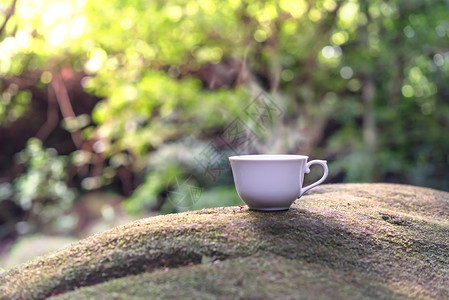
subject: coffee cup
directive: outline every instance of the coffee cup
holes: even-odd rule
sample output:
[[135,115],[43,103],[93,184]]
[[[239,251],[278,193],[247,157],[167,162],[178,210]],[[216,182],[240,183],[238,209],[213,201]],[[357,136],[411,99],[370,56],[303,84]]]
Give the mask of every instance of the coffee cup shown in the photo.
[[[236,189],[241,199],[247,204],[249,208],[255,210],[270,211],[287,210],[296,199],[300,197],[308,190],[322,183],[328,177],[328,169],[327,162],[323,160],[314,160],[307,162],[308,156],[297,155],[270,154],[272,155],[247,155],[233,156],[229,157]],[[321,165],[324,170],[323,176],[317,181],[303,188],[304,174],[310,173],[310,166],[315,164]]]

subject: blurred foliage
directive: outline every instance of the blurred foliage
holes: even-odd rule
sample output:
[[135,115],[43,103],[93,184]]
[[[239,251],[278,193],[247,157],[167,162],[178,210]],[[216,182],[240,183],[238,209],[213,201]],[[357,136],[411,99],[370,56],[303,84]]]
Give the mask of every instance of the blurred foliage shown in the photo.
[[[143,184],[138,187],[130,198],[125,203],[125,207],[128,211],[136,213],[146,207],[166,213],[177,211],[184,211],[192,209],[199,209],[208,207],[237,205],[242,203],[234,189],[232,182],[229,181],[229,177],[223,176],[217,179],[208,177],[203,166],[195,159],[195,154],[209,146],[206,143],[197,141],[194,137],[187,137],[175,142],[165,144],[155,151],[149,156],[149,167],[148,174]],[[223,170],[223,173],[229,175],[229,168]],[[207,191],[204,191],[203,187],[208,187]]]
[[[0,95],[0,126],[5,126],[21,117],[22,117],[29,113],[30,107],[31,94],[27,91],[19,91],[16,85],[10,85],[7,87],[5,87],[4,91]],[[0,89],[3,90],[1,84],[0,85]]]
[[75,192],[67,186],[68,177],[66,171],[69,161],[67,157],[59,155],[54,148],[43,149],[41,141],[34,139],[30,139],[26,148],[16,156],[21,164],[27,165],[26,171],[13,181],[14,199],[25,211],[28,211],[28,219],[34,223],[34,225],[39,227],[53,223],[52,226],[59,230],[69,229],[74,224],[68,224],[68,228],[64,228],[64,214],[68,212],[71,208],[75,199]]
[[[249,1],[245,0],[93,1],[22,0],[17,2],[16,8],[0,37],[0,75],[3,79],[0,103],[0,126],[9,126],[31,114],[32,93],[7,83],[7,79],[39,72],[35,86],[45,90],[66,67],[83,74],[81,84],[84,90],[101,98],[91,115],[65,116],[61,125],[73,134],[79,131],[84,144],[66,157],[56,156],[52,150],[40,149],[35,139],[19,156],[26,156],[27,171],[14,181],[14,198],[23,205],[33,198],[48,197],[65,204],[73,201],[73,193],[64,183],[64,167],[69,164],[77,167],[82,189],[89,190],[126,182],[119,174],[124,169],[142,182],[125,204],[129,211],[136,212],[152,208],[167,212],[210,206],[238,203],[227,169],[216,179],[207,178],[204,167],[193,158],[234,121],[239,119],[258,139],[243,152],[261,152],[300,153],[330,160],[330,182],[388,181],[414,184],[449,190],[449,140],[445,138],[449,128],[449,21],[449,2],[433,0],[407,1],[317,0]],[[270,126],[262,126],[245,110],[262,89],[267,92],[281,112]],[[170,202],[170,193],[189,194],[192,186],[200,188],[203,195],[213,192],[213,196],[199,198],[189,205],[176,198]],[[10,3],[2,1],[0,8],[6,17]],[[219,153],[229,154],[223,144],[216,144]],[[100,172],[89,174],[83,166]]]

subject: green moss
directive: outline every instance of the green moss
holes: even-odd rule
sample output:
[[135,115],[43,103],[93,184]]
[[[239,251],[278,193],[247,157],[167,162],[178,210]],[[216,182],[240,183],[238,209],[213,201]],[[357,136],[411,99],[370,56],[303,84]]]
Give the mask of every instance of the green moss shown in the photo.
[[346,272],[330,269],[317,264],[307,263],[301,260],[285,258],[270,254],[260,254],[250,257],[232,259],[205,264],[158,271],[119,279],[100,285],[82,289],[63,295],[58,299],[71,299],[75,298],[96,299],[106,296],[120,295],[125,300],[128,296],[154,298],[163,295],[164,298],[200,298],[204,299],[229,298],[249,298],[253,299],[283,297],[287,295],[310,299],[322,298],[333,299],[338,298],[342,299],[370,297],[377,298],[398,298],[402,294],[393,290],[385,283],[371,283],[369,277],[363,275],[359,276]]
[[5,299],[42,299],[54,293],[65,292],[60,298],[126,299],[151,297],[196,298],[237,297],[252,298],[302,295],[306,298],[411,298],[420,297],[443,298],[449,291],[443,279],[449,277],[449,220],[449,194],[428,189],[400,185],[380,184],[347,184],[343,185],[324,185],[295,203],[289,211],[271,213],[252,211],[241,207],[219,208],[143,219],[82,240],[62,250],[22,265],[0,276],[0,291]]

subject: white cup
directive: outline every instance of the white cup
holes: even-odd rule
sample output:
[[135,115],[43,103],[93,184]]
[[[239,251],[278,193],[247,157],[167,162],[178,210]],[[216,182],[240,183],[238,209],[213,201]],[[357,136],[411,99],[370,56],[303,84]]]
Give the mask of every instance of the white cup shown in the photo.
[[[248,205],[250,209],[268,211],[287,210],[296,199],[300,197],[308,190],[320,184],[327,178],[328,172],[327,162],[323,160],[314,160],[307,162],[308,157],[301,155],[243,155],[229,157],[235,184],[238,193],[241,199]],[[319,180],[309,186],[303,187],[304,174],[310,172],[310,166],[314,164],[320,164],[324,169],[324,174]]]

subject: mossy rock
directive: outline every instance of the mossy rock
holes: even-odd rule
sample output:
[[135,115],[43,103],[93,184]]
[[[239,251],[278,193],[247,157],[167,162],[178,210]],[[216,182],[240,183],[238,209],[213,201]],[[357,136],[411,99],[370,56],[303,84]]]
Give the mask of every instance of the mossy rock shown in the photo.
[[294,203],[290,210],[281,212],[253,212],[244,207],[218,208],[142,219],[87,238],[58,251],[21,265],[0,275],[0,294],[3,299],[41,299],[52,296],[56,299],[141,299],[164,298],[231,299],[237,298],[256,299],[266,298],[301,299],[419,298],[449,299],[449,193],[411,186],[387,184],[337,184],[320,186]]

